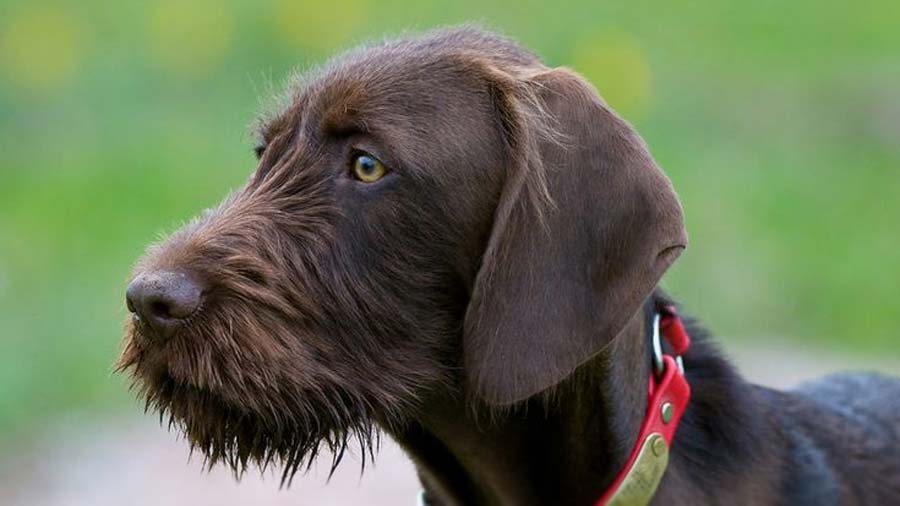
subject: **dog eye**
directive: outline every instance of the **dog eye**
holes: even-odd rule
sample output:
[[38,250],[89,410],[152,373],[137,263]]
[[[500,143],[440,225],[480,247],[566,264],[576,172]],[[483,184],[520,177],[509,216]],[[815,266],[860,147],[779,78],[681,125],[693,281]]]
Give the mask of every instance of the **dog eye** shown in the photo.
[[260,160],[265,152],[265,151],[267,147],[265,144],[259,144],[255,146],[254,146],[253,150],[258,161],[259,160]]
[[371,156],[367,155],[360,155],[355,157],[352,164],[353,176],[358,180],[367,183],[372,183],[377,181],[386,175],[387,171],[383,164],[378,160]]

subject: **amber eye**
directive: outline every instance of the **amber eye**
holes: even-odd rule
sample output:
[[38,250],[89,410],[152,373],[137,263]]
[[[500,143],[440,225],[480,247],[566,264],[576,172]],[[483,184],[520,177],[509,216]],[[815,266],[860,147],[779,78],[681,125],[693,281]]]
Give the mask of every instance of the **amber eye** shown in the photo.
[[386,175],[387,171],[383,164],[378,160],[371,156],[367,155],[359,155],[354,159],[352,167],[354,177],[360,181],[367,183],[372,183],[377,181]]

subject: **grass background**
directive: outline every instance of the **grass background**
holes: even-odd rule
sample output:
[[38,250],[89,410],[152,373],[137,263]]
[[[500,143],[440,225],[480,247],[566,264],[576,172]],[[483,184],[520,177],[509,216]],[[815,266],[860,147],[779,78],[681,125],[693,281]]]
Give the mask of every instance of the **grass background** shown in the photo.
[[132,404],[123,379],[109,375],[125,314],[124,289],[131,265],[148,243],[240,185],[253,168],[251,122],[292,72],[323,61],[332,52],[371,38],[470,20],[505,31],[539,52],[550,64],[571,66],[589,78],[609,102],[636,126],[674,182],[685,205],[691,246],[667,277],[667,287],[715,330],[721,340],[791,339],[812,348],[898,358],[896,331],[900,297],[900,2],[887,0],[846,3],[809,1],[705,2],[561,2],[463,0],[439,2],[340,0],[318,3],[302,0],[113,2],[109,0],[0,2],[0,432],[8,441],[60,416],[114,412]]

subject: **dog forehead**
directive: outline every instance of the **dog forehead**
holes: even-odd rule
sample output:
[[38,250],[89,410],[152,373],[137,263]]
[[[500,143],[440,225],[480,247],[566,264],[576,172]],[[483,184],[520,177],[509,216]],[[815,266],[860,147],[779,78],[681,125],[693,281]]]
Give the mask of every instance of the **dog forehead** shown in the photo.
[[487,85],[478,66],[485,64],[502,67],[539,65],[538,57],[511,40],[472,28],[459,28],[441,31],[422,37],[400,39],[377,45],[358,48],[333,59],[311,78],[298,94],[295,103],[302,104],[308,119],[313,119],[327,129],[339,130],[344,127],[365,129],[367,121],[402,121],[406,119],[421,120],[433,114],[450,115],[457,111],[471,112],[473,95],[487,94]]
[[322,140],[355,133],[369,133],[392,148],[412,154],[417,158],[427,155],[431,160],[463,151],[471,153],[472,144],[490,142],[483,134],[486,120],[493,123],[494,97],[484,70],[485,66],[502,69],[541,67],[539,58],[510,39],[469,27],[438,31],[424,36],[393,40],[380,44],[356,48],[334,58],[318,69],[302,74],[292,87],[290,105],[260,125],[260,133],[264,141],[270,141],[282,133],[298,132],[290,137],[307,139],[303,143],[314,150]]
[[477,82],[474,75],[467,73],[459,61],[451,56],[434,58],[429,61],[418,61],[406,55],[398,56],[375,53],[364,59],[341,65],[308,88],[306,99],[308,118],[326,132],[339,132],[347,130],[369,130],[388,125],[402,127],[433,120],[438,116],[447,117],[457,115],[463,110],[471,110],[479,104],[478,97],[485,94],[486,87]]

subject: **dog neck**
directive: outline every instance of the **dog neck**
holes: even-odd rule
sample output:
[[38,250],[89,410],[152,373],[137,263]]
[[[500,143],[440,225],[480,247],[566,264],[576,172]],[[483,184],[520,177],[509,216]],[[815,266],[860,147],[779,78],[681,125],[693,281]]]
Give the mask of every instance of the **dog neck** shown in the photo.
[[427,400],[417,421],[396,437],[418,465],[423,483],[436,504],[452,503],[465,504],[594,504],[625,464],[639,431],[647,400],[647,379],[650,372],[650,350],[647,308],[642,308],[613,342],[561,385],[502,414],[487,408],[474,409],[457,394],[445,392]]

